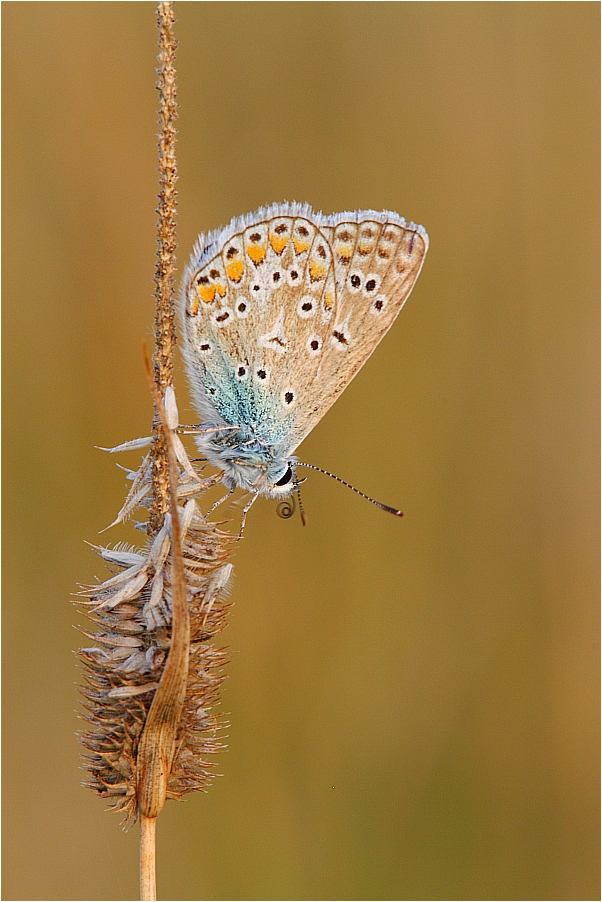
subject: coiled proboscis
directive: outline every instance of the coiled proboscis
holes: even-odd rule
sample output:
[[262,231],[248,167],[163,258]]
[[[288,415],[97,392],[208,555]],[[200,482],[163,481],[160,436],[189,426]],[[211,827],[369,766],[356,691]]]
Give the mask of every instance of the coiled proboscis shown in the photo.
[[296,504],[294,496],[290,496],[290,497],[280,502],[277,506],[276,510],[279,517],[283,519],[290,519],[294,515],[296,508]]

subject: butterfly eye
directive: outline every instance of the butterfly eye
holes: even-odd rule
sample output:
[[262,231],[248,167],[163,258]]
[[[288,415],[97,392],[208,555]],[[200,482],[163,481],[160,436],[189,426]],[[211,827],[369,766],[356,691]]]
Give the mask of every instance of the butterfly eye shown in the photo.
[[277,486],[284,486],[288,484],[292,481],[293,477],[293,473],[292,469],[289,465],[284,475],[274,484]]

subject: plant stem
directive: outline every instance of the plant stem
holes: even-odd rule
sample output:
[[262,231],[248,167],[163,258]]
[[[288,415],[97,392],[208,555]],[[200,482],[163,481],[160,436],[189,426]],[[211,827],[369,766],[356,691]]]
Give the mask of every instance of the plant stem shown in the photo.
[[155,404],[161,420],[168,460],[168,486],[171,508],[171,538],[172,628],[169,654],[139,740],[137,759],[137,786],[138,804],[141,815],[151,818],[157,816],[165,804],[168,781],[172,770],[176,748],[176,738],[187,687],[190,647],[190,620],[186,594],[186,586],[182,550],[182,541],[177,500],[178,467],[167,419],[160,395],[152,380],[149,361],[146,356],[147,375],[154,394]]
[[[155,278],[156,296],[154,375],[158,395],[161,399],[172,379],[175,336],[173,293],[176,241],[175,228],[176,198],[175,120],[177,116],[176,79],[174,64],[176,45],[173,29],[174,21],[172,2],[160,2],[157,9],[159,36],[159,71],[158,88],[160,96],[159,123],[159,160],[160,180],[157,265]],[[171,539],[178,541],[173,553],[174,564],[178,571],[176,595],[184,594],[183,602],[186,606],[183,581],[176,491],[173,480],[173,448],[169,454],[165,442],[170,440],[158,429],[159,411],[155,410],[154,437],[151,455],[153,460],[153,503],[149,512],[149,531],[152,536],[159,530],[170,501],[176,530]],[[144,813],[144,806],[140,805],[140,900],[156,900],[156,816],[150,817]],[[175,714],[175,724],[172,728],[165,762],[161,759],[148,769],[138,767],[138,792],[142,791],[148,804],[149,784],[162,783],[159,794],[163,799],[156,808],[161,809],[173,758],[173,744],[183,701],[178,697]],[[189,629],[186,609],[184,668],[187,673]],[[152,745],[157,738],[145,729],[141,738],[142,747]],[[154,756],[146,750],[146,758],[163,758],[160,740]],[[170,654],[168,662],[173,669],[175,655]],[[178,685],[176,695],[182,696],[182,688]],[[157,763],[161,772],[157,779]],[[177,625],[174,611],[174,630]],[[186,680],[184,673],[184,693]]]
[[142,814],[140,817],[140,899],[144,901],[148,900],[156,901],[155,837],[156,839],[156,818],[149,818]]
[[[176,134],[175,122],[178,114],[177,87],[175,64],[176,47],[173,4],[167,1],[158,3],[157,18],[159,33],[158,75],[157,88],[160,96],[158,147],[159,169],[159,196],[157,228],[157,260],[154,280],[156,288],[155,347],[153,358],[154,381],[162,398],[172,381],[174,348],[176,341],[174,305],[173,301],[176,258],[177,163],[175,154]],[[153,499],[149,513],[148,533],[154,536],[163,525],[163,516],[169,509],[168,473],[167,456],[163,437],[158,427],[158,414],[155,410],[154,424],[154,437],[151,453],[153,464]]]

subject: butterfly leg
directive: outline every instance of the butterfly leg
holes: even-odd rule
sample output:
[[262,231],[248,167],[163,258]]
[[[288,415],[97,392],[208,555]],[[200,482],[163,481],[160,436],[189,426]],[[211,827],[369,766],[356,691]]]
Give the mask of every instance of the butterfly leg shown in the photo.
[[241,520],[241,524],[239,532],[239,538],[242,538],[244,528],[246,521],[247,514],[250,509],[256,500],[259,494],[256,491],[252,496],[248,503],[244,507]]
[[209,509],[205,515],[205,520],[212,514],[214,510],[233,494],[235,490],[231,489],[223,496],[214,503]]

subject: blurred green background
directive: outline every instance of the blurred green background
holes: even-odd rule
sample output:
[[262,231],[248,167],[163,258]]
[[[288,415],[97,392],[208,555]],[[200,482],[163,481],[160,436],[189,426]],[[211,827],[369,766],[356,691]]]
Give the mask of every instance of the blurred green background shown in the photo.
[[[598,671],[599,4],[591,3],[178,3],[180,267],[199,232],[273,200],[305,200],[326,212],[369,207],[393,209],[428,228],[432,245],[410,302],[369,363],[303,445],[302,456],[406,512],[404,521],[389,517],[318,473],[303,488],[309,524],[280,521],[269,501],[256,504],[235,561],[234,612],[225,640],[233,653],[223,701],[230,718],[229,749],[218,761],[221,776],[207,795],[168,805],[159,822],[159,897],[165,899],[599,899]],[[140,348],[152,333],[156,166],[155,15],[150,3],[3,3],[4,573],[4,899],[137,899],[137,829],[122,835],[118,818],[80,784],[73,608],[68,603],[77,583],[105,573],[88,547],[121,506],[126,483],[114,460],[94,449],[148,433],[151,410]],[[194,421],[180,367],[177,383],[182,421]],[[102,538],[136,540],[130,526]]]

